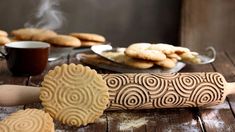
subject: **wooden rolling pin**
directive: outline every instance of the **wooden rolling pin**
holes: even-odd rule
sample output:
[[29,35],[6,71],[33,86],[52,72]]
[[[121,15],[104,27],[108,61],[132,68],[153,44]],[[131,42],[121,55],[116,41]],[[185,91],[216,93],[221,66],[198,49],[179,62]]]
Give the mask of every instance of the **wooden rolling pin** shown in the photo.
[[[224,102],[227,95],[235,93],[235,83],[227,83],[223,76],[221,74],[213,72],[206,73],[187,73],[165,74],[102,74],[103,78],[106,82],[109,88],[110,103],[107,110],[132,109],[146,109],[165,108],[188,107],[194,107],[209,106],[218,104]],[[7,85],[0,85],[0,105],[4,106],[8,106],[39,102],[39,88],[31,87],[27,86]]]

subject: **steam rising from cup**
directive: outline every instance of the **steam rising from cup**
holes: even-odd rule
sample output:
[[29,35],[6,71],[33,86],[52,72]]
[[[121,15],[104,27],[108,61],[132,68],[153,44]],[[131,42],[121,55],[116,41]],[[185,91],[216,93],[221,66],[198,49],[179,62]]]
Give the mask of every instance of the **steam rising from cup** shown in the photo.
[[54,30],[61,28],[65,20],[62,12],[59,10],[60,0],[40,0],[40,3],[38,8],[34,14],[35,14],[32,18],[32,19],[25,23],[24,27],[38,28],[42,28]]

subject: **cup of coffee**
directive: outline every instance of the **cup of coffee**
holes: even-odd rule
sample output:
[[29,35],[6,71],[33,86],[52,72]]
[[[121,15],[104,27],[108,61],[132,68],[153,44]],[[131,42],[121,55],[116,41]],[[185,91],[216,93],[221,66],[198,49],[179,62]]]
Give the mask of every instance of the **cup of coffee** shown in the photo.
[[9,70],[15,75],[37,75],[43,72],[45,68],[47,65],[49,52],[50,46],[48,43],[33,41],[21,41],[17,42],[12,42],[5,45],[5,52],[7,53],[0,52],[3,58],[4,57],[7,61],[7,65]]

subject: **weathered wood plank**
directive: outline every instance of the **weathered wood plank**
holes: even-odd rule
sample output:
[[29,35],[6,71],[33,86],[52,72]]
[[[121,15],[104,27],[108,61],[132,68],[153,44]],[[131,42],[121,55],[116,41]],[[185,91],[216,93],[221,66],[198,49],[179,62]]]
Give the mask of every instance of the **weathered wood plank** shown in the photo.
[[221,51],[225,49],[230,50],[234,50],[234,46],[235,38],[234,36],[235,32],[235,14],[231,12],[235,12],[235,1],[231,0],[183,0],[181,20],[181,44],[192,49],[197,50],[204,50],[205,47],[210,46],[214,46],[216,49]]
[[[202,117],[207,131],[231,131],[235,129],[235,123],[234,125],[235,119],[233,113],[229,105],[230,102],[226,101],[222,104],[211,108],[205,108],[201,109]],[[234,81],[235,77],[232,71],[234,71],[234,67],[229,59],[224,52],[219,52],[217,55],[216,61],[213,63],[212,64],[214,70],[223,74],[227,81]]]

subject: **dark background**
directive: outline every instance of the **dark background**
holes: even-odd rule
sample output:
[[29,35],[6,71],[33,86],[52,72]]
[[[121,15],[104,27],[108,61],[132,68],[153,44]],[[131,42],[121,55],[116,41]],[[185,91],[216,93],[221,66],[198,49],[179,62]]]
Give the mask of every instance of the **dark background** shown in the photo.
[[[61,0],[59,7],[64,14],[66,21],[63,26],[55,31],[65,34],[72,32],[88,32],[101,34],[103,35],[116,46],[121,46],[128,45],[135,42],[150,42],[154,43],[161,42],[177,45],[179,44],[180,32],[180,28],[181,0],[111,0]],[[31,19],[32,15],[37,8],[39,4],[39,0],[0,0],[0,29],[5,30],[9,32],[14,29],[21,28],[23,27],[25,23]]]

